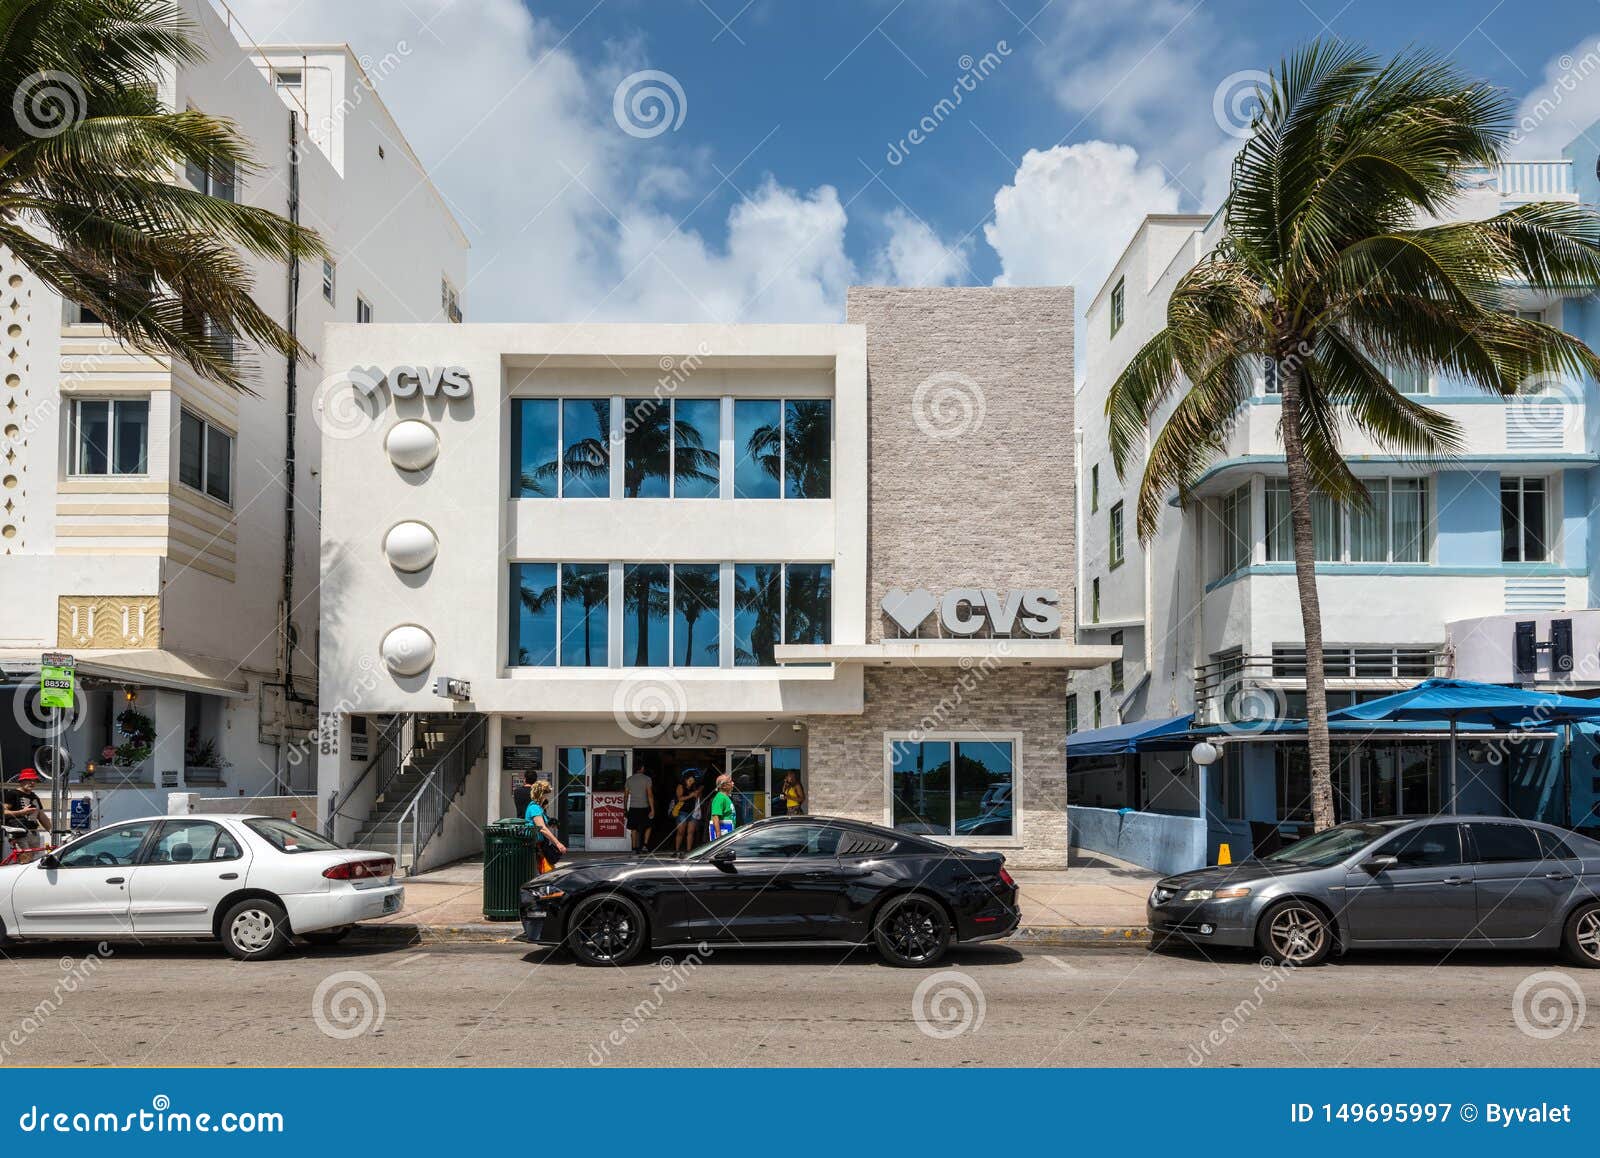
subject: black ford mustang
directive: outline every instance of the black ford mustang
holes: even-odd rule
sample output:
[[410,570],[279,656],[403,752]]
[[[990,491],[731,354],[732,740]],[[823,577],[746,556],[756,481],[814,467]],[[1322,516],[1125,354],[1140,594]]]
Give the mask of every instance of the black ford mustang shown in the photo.
[[849,820],[802,816],[760,821],[701,848],[682,860],[634,858],[571,864],[535,878],[521,888],[521,913],[526,941],[568,946],[581,963],[623,965],[649,948],[679,945],[874,944],[889,964],[928,967],[942,958],[952,943],[990,940],[1010,934],[1018,925],[1017,886],[1003,866],[1004,856],[955,848],[906,833]]

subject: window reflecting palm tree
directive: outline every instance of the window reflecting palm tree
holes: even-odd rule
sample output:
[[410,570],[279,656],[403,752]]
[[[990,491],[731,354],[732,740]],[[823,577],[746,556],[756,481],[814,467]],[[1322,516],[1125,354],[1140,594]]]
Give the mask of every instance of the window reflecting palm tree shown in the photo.
[[667,617],[670,613],[669,590],[669,569],[666,564],[654,565],[642,565],[629,568],[625,582],[625,610],[635,618],[635,645],[632,663],[637,666],[651,666],[651,628],[658,624],[664,637],[666,633]]
[[763,424],[752,431],[744,452],[771,478],[785,484],[784,496],[791,498],[827,498],[830,494],[831,464],[831,402],[824,400],[793,400],[784,404],[779,424]]
[[603,623],[609,595],[609,570],[605,565],[585,566],[564,566],[563,571],[563,602],[579,602],[582,608],[583,634],[583,666],[604,666],[607,657],[603,652],[597,665],[594,656],[593,622],[595,609],[600,608]]
[[[547,614],[553,614],[558,595],[558,586],[555,582],[542,586],[528,583],[525,568],[518,584],[518,603],[523,613],[530,617],[537,619]],[[528,648],[519,642],[517,665],[528,666],[534,662]]]
[[[685,635],[682,652],[685,665],[695,665],[694,637],[697,621],[709,610],[714,617],[720,603],[720,576],[718,566],[684,565],[675,569],[677,614],[682,617],[685,625]],[[718,642],[715,637],[703,649],[713,665],[718,659]]]
[[[547,496],[556,494],[558,470],[570,480],[581,480],[589,485],[603,484],[609,479],[610,463],[610,448],[607,438],[591,434],[568,442],[561,450],[559,459],[550,461],[521,473],[521,486],[525,495]],[[605,432],[610,430],[610,399],[593,399],[586,402],[593,414],[595,431]],[[601,485],[597,489],[603,493],[608,487]]]
[[625,436],[624,493],[626,497],[641,497],[650,481],[660,482],[660,493],[666,494],[669,471],[680,482],[714,483],[718,480],[719,452],[706,449],[701,433],[691,422],[674,418],[671,399],[629,399],[625,414]]
[[736,567],[735,606],[739,614],[753,616],[753,621],[747,638],[739,638],[736,632],[736,663],[740,665],[771,665],[774,661],[773,649],[779,637],[781,622],[781,566],[774,565],[740,565]]

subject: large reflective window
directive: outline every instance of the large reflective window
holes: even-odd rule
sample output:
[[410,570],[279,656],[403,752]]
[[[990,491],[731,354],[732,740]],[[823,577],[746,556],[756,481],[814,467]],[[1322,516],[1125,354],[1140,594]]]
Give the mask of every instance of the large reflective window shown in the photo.
[[789,564],[786,569],[784,642],[791,644],[826,644],[831,640],[831,564]]
[[608,628],[609,568],[607,564],[567,564],[562,566],[560,596],[561,620],[560,661],[563,666],[608,666]]
[[734,662],[738,666],[761,666],[774,664],[774,647],[779,639],[782,619],[782,565],[742,563],[735,566]]
[[676,564],[673,569],[673,666],[700,666],[716,667],[720,662],[720,566],[714,564]]
[[553,563],[513,563],[511,570],[510,641],[508,662],[512,666],[551,666],[557,661],[557,565]]
[[673,455],[672,468],[675,498],[718,498],[720,486],[720,455],[721,401],[717,399],[674,399],[673,404]]
[[784,498],[830,498],[831,476],[831,402],[827,400],[790,400],[784,404],[784,443],[785,449]]
[[893,741],[891,745],[893,793],[893,826],[903,831],[924,834],[949,834],[951,827],[951,745],[948,741],[938,742]]
[[662,667],[668,664],[669,568],[668,564],[632,564],[624,568],[623,588],[624,610],[624,640],[623,661],[624,665]]
[[560,416],[560,402],[553,398],[516,399],[512,413],[512,447],[513,459],[512,496],[521,498],[557,496],[559,487],[558,467]]
[[624,399],[623,412],[623,436],[626,455],[624,466],[624,497],[662,498],[669,495],[672,454],[671,437],[671,399],[649,397]]
[[1012,794],[1013,790],[1013,745],[1009,742],[963,741],[955,744],[954,787],[955,797],[955,817],[954,836],[1008,836],[1013,834]]
[[781,497],[780,482],[782,471],[782,404],[775,400],[736,400],[734,404],[734,450],[736,457],[734,476],[735,498],[772,499]]
[[609,498],[610,452],[610,402],[608,398],[568,399],[562,401],[562,498]]

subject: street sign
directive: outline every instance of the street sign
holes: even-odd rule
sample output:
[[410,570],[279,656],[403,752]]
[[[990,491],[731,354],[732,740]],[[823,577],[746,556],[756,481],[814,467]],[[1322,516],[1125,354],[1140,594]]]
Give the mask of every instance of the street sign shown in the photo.
[[75,660],[71,654],[56,652],[46,652],[41,656],[40,677],[41,696],[40,703],[43,708],[70,709],[74,708],[75,692]]

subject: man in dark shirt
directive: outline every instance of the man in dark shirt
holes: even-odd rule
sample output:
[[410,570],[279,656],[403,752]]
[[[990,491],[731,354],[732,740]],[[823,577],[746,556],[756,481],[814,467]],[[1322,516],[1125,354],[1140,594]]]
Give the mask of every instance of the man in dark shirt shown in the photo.
[[525,816],[531,793],[531,786],[535,778],[534,773],[523,773],[521,783],[513,787],[513,815],[519,819]]
[[23,768],[18,775],[18,780],[4,785],[4,818],[6,827],[26,830],[27,836],[18,839],[21,847],[35,847],[41,833],[48,830],[49,818],[41,800],[34,789],[39,777],[34,768]]

